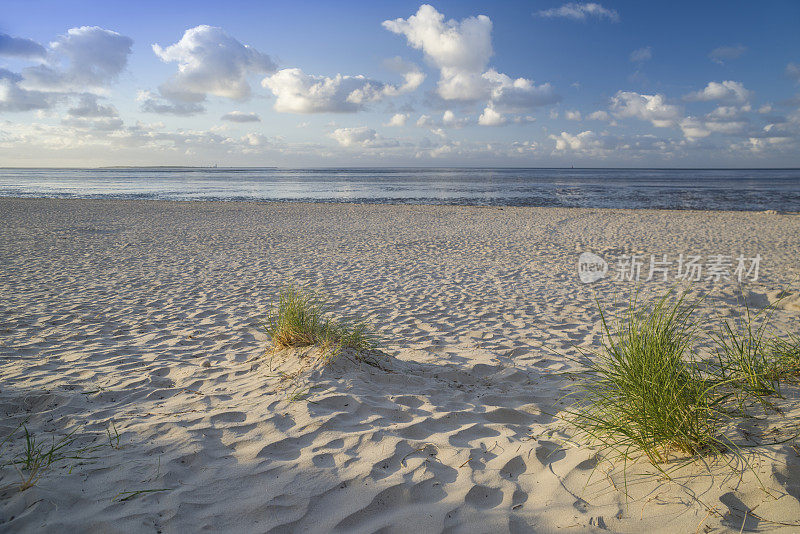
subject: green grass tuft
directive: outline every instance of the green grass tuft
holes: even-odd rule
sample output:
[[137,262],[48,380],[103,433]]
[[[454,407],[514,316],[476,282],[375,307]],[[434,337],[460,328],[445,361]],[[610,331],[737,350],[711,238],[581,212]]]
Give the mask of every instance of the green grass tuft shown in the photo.
[[296,347],[318,346],[329,357],[334,357],[344,349],[350,349],[358,358],[364,355],[378,346],[377,338],[364,321],[353,321],[335,320],[328,317],[328,308],[324,301],[315,295],[292,286],[283,288],[280,292],[277,306],[268,314],[264,326],[276,349]]
[[747,306],[745,318],[737,322],[723,321],[720,331],[711,335],[717,346],[717,361],[714,372],[720,382],[730,382],[735,388],[735,392],[738,397],[760,397],[777,394],[779,390],[779,380],[775,372],[775,361],[769,349],[771,341],[767,331],[769,321],[761,317],[763,311],[753,314]]
[[685,360],[695,333],[689,319],[696,305],[688,304],[685,293],[679,296],[669,292],[648,308],[643,308],[633,300],[621,319],[611,326],[602,311],[603,345],[596,361],[591,364],[587,378],[582,382],[584,397],[568,410],[569,419],[583,436],[610,449],[627,460],[642,452],[655,465],[668,461],[672,452],[694,455],[700,453],[721,453],[725,448],[715,434],[716,400],[713,387],[703,380],[697,366]]
[[800,335],[792,334],[785,338],[773,338],[769,340],[770,366],[769,375],[772,380],[780,381],[789,379],[800,380]]

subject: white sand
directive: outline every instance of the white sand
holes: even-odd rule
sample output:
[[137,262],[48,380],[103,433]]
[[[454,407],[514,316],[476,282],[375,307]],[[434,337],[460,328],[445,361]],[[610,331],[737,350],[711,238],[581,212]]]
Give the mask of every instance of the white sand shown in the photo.
[[[19,492],[17,472],[10,466],[0,468],[0,532],[192,532],[200,530],[238,532],[544,532],[595,531],[644,532],[799,531],[778,523],[800,523],[800,450],[787,443],[763,448],[740,477],[721,466],[693,466],[679,472],[675,482],[664,482],[643,464],[629,468],[627,500],[619,470],[601,462],[595,471],[594,450],[568,442],[569,432],[557,417],[562,396],[574,390],[574,345],[598,346],[600,329],[595,294],[609,310],[615,294],[625,297],[634,284],[607,280],[586,286],[577,279],[577,255],[586,249],[610,258],[622,252],[762,255],[761,278],[744,293],[761,306],[799,277],[800,216],[789,214],[555,209],[0,199],[0,440],[21,423],[43,441],[77,429],[72,450],[97,445],[86,460],[64,460],[47,469],[35,487]],[[298,370],[298,357],[266,358],[267,338],[258,325],[283,283],[292,281],[330,296],[336,314],[368,317],[385,338],[384,370],[343,360],[325,368],[313,365],[292,382],[278,375]],[[698,317],[737,314],[735,284],[697,284],[715,290]],[[744,424],[752,433],[798,421],[797,402],[787,404],[787,414]],[[793,293],[775,317],[778,328],[797,331],[799,302]],[[20,430],[0,450],[4,463],[24,448],[24,434]],[[106,431],[113,420],[121,435],[119,449],[110,447]],[[644,292],[661,291],[666,283],[641,282]],[[120,502],[130,492],[158,489]],[[307,398],[291,401],[311,385]]]

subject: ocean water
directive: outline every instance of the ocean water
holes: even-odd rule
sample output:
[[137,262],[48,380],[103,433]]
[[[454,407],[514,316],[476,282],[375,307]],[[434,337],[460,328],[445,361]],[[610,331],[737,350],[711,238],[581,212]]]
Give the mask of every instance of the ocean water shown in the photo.
[[233,200],[336,202],[407,204],[444,204],[623,208],[800,211],[800,169],[529,169],[507,168],[350,168],[310,169],[248,168],[161,168],[25,169],[0,168],[0,196],[27,197],[146,199],[229,201]]

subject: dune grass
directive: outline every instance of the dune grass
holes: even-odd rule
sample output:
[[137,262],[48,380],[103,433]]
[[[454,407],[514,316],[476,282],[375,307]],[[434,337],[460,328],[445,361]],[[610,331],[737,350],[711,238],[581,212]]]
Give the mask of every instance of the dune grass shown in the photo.
[[[780,382],[800,379],[800,336],[776,337],[770,328],[771,306],[752,314],[749,309],[743,319],[735,322],[723,321],[718,331],[707,334],[716,345],[716,359],[698,362],[693,345],[701,337],[692,315],[700,300],[688,300],[686,291],[678,296],[672,289],[649,305],[638,303],[635,296],[620,318],[612,324],[600,308],[603,337],[602,347],[591,362],[581,388],[582,398],[567,409],[567,420],[578,429],[578,436],[600,445],[627,461],[644,454],[656,467],[668,461],[674,452],[689,457],[720,454],[728,450],[740,457],[739,448],[717,430],[735,414],[747,417],[744,400],[757,399],[764,406],[773,406],[767,397],[780,394]],[[738,399],[738,413],[730,404]]]
[[720,330],[711,335],[717,346],[717,361],[713,373],[718,381],[729,382],[734,386],[733,391],[738,398],[769,396],[779,392],[779,379],[775,373],[775,361],[770,350],[771,338],[768,333],[769,319],[769,307],[753,314],[747,305],[744,318],[739,321],[723,321]]
[[329,309],[324,300],[312,293],[293,286],[287,286],[280,290],[277,306],[268,313],[264,327],[272,342],[275,349],[298,347],[317,346],[329,358],[337,356],[342,350],[347,349],[358,358],[363,358],[368,352],[378,347],[378,339],[365,322],[360,320],[337,320],[329,317]]
[[788,380],[794,380],[796,381],[800,379],[800,335],[791,334],[783,338],[774,337],[768,341],[768,350],[771,358],[768,373],[768,377],[775,381]]
[[687,302],[686,294],[677,295],[670,291],[649,307],[643,307],[634,299],[620,319],[612,325],[600,309],[604,343],[582,384],[583,398],[568,410],[570,421],[584,437],[613,451],[627,461],[642,453],[655,465],[668,461],[672,452],[690,455],[721,452],[726,448],[715,434],[717,398],[713,386],[703,379],[697,367],[687,357],[694,335],[694,328],[689,320],[696,303]]

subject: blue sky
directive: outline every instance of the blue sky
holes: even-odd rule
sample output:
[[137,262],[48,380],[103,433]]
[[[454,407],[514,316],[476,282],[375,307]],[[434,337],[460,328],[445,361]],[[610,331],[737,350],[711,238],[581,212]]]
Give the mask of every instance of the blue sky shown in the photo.
[[0,166],[194,165],[277,166],[403,165],[416,166],[611,166],[724,167],[800,166],[800,2],[559,2],[302,2],[129,2],[5,1],[0,19]]

